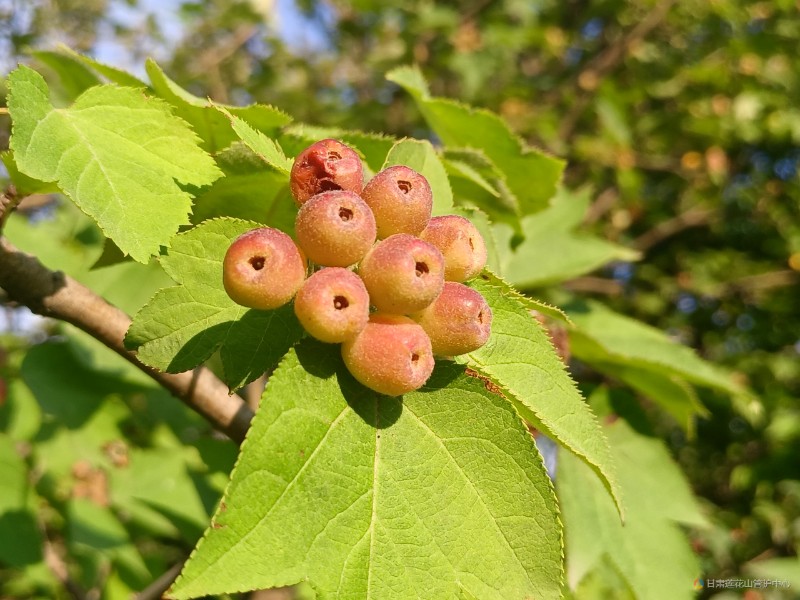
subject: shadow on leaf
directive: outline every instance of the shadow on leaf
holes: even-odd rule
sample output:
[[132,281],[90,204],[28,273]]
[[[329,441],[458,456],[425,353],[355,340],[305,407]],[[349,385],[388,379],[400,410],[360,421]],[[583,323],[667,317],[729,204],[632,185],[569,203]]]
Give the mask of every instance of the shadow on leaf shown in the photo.
[[325,378],[336,376],[342,395],[353,410],[370,426],[380,429],[389,427],[398,420],[402,411],[402,397],[391,397],[379,394],[362,385],[350,374],[341,357],[339,345],[325,344],[308,338],[296,347],[299,362],[307,372],[316,377]]

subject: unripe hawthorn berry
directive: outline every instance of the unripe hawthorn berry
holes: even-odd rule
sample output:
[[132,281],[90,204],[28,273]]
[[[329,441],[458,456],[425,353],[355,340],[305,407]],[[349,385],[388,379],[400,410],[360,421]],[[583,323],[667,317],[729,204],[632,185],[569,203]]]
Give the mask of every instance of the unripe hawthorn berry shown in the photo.
[[374,212],[377,225],[378,239],[384,239],[394,234],[401,233],[419,235],[425,227],[431,217],[433,199],[431,187],[424,176],[406,166],[399,165],[389,167],[378,173],[365,185],[361,196]]
[[442,356],[454,356],[474,351],[484,345],[488,339],[491,331],[492,312],[483,296],[478,292],[458,282],[445,282],[442,292],[432,304],[422,311],[411,316],[423,327],[430,338],[434,354]]
[[396,234],[377,243],[364,258],[359,268],[359,272],[370,295],[371,302],[379,311],[391,314],[407,314],[421,310],[430,304],[441,292],[444,281],[444,260],[440,252],[432,245],[416,237],[406,234]]
[[483,238],[475,226],[466,218],[456,215],[432,217],[420,237],[433,245],[441,251],[445,260],[445,280],[463,282],[479,274],[485,266],[487,259],[487,251]]
[[274,309],[290,301],[304,281],[306,272],[306,262],[292,239],[286,234],[276,229],[264,227],[249,231],[236,238],[227,251],[223,261],[223,283],[226,291],[233,301],[243,306],[264,310]]
[[358,335],[342,344],[341,352],[345,363],[350,372],[359,382],[378,393],[394,396],[401,395],[419,388],[428,380],[434,367],[434,360],[429,339],[422,327],[407,317],[376,313],[371,315],[366,326]]
[[335,190],[345,190],[360,193],[363,186],[363,167],[360,158],[355,151],[337,140],[325,139],[310,145],[296,157],[290,175],[290,186],[292,194],[298,206],[303,204],[311,197],[321,192]]
[[301,206],[295,222],[295,232],[299,245],[310,260],[318,264],[328,266],[346,267],[360,261],[372,246],[376,238],[376,224],[372,212],[365,202],[354,192],[338,190],[318,194]]
[[329,267],[316,272],[305,281],[295,297],[294,306],[295,313],[306,331],[318,340],[329,343],[339,343],[354,336],[364,329],[369,319],[369,296],[361,278],[347,269],[336,267]]

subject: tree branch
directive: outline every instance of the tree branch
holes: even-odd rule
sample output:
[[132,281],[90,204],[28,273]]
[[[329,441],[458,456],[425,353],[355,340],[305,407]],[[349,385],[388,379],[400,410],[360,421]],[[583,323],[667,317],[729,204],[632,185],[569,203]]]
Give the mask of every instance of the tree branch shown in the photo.
[[227,386],[205,367],[177,374],[162,373],[140,362],[136,356],[124,347],[123,340],[131,321],[128,315],[73,279],[60,272],[50,271],[36,258],[18,250],[4,238],[0,237],[0,286],[12,300],[24,305],[37,314],[71,323],[95,338],[140,369],[236,442],[241,444],[254,413],[239,396],[229,394]]
[[621,283],[615,280],[606,278],[589,276],[583,276],[567,281],[562,284],[564,288],[574,292],[589,293],[596,293],[611,296],[615,296],[620,295],[623,291],[623,287]]
[[134,596],[133,600],[160,600],[165,592],[169,589],[172,584],[177,578],[183,568],[184,560],[171,567],[154,581],[146,588]]
[[691,208],[675,217],[659,223],[653,228],[636,238],[631,245],[633,248],[641,252],[645,252],[662,241],[689,228],[707,225],[711,222],[715,215],[715,210],[696,208]]

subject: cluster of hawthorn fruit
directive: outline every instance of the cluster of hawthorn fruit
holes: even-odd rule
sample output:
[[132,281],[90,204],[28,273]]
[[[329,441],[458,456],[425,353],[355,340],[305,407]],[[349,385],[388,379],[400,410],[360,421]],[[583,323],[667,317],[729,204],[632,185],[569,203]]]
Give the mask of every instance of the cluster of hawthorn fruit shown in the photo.
[[326,343],[340,343],[345,365],[358,381],[379,393],[395,396],[420,388],[433,372],[434,356],[452,356],[470,352],[482,346],[489,338],[492,312],[481,294],[462,283],[480,273],[487,261],[486,248],[481,235],[468,219],[455,215],[431,217],[433,199],[430,185],[423,175],[405,166],[391,166],[378,173],[364,185],[362,163],[355,151],[337,140],[327,139],[314,143],[297,156],[290,175],[291,192],[299,208],[295,224],[296,241],[278,229],[264,227],[252,230],[234,239],[223,261],[223,282],[228,295],[239,305],[262,310],[276,309],[294,299],[294,311],[307,333]]

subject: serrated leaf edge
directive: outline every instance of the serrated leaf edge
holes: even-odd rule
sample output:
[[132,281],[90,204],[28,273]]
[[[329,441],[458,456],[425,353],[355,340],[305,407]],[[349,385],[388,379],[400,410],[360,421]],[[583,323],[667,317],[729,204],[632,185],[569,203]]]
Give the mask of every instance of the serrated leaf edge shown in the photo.
[[[94,86],[78,96],[73,104],[77,103],[84,94],[98,87],[107,87],[140,91],[147,99],[157,106],[163,107],[170,116],[184,125],[193,143],[197,146],[199,150],[204,152],[200,146],[201,139],[190,124],[178,116],[174,114],[172,105],[158,97],[149,95],[149,88],[137,88],[119,85],[112,82]],[[103,225],[92,215],[68,192],[59,185],[57,179],[47,180],[42,180],[27,173],[17,164],[17,168],[20,172],[33,179],[56,184],[59,189],[66,196],[100,229],[106,239],[114,240]],[[184,222],[178,225],[178,229],[172,237],[164,241],[160,246],[169,248],[173,237],[180,234],[179,228],[190,223],[195,196],[187,191],[179,188],[181,192],[187,195],[189,202],[189,207],[184,218]],[[217,176],[208,182],[209,185],[224,175],[210,155],[207,155],[213,160],[210,170]],[[157,251],[149,254],[146,260],[141,260],[132,254],[120,248],[124,256],[129,256],[137,262],[147,264],[152,256],[157,256]],[[43,77],[36,70],[20,65],[24,68],[41,77],[49,96],[50,89]],[[65,110],[57,108],[50,103],[51,112],[59,112]],[[11,139],[13,139],[15,126],[12,116]],[[12,87],[10,80],[8,80],[8,92],[10,96]],[[9,146],[9,151],[13,153],[13,149]],[[180,183],[188,184],[184,180]],[[173,178],[177,182],[178,178]]]
[[[610,460],[606,469],[597,464],[587,456],[579,452],[568,443],[557,437],[542,421],[536,413],[534,408],[528,406],[504,384],[488,373],[484,372],[482,364],[473,358],[472,354],[467,354],[466,364],[486,378],[511,400],[521,413],[533,415],[533,424],[544,432],[558,443],[586,462],[599,477],[615,503],[620,519],[624,522],[625,514],[623,500],[615,491],[612,482],[617,484],[616,472],[613,460]],[[483,281],[493,286],[503,295],[522,304],[526,308],[526,303],[519,300],[519,293],[511,288],[505,288],[497,283]],[[609,458],[612,459],[610,443],[601,426],[594,412],[587,406],[591,420],[595,425],[598,434],[609,450]],[[561,370],[579,397],[584,398],[576,383],[564,364],[559,360]],[[545,327],[530,315],[531,320],[544,334],[554,353],[555,349]]]
[[[149,308],[158,296],[167,290],[174,289],[180,289],[186,287],[184,283],[174,278],[168,269],[164,268],[162,264],[165,271],[173,280],[177,284],[172,286],[166,286],[156,291],[151,297],[134,315],[123,339],[123,344],[126,349],[138,354],[139,349],[157,340],[152,339],[137,345],[133,345],[128,335],[129,331],[138,316],[144,311]],[[188,230],[176,234],[173,238],[189,234],[199,228],[216,221],[236,222],[249,225],[253,225],[253,228],[263,227],[263,224],[259,224],[251,221],[229,217],[216,217],[204,221]],[[224,340],[211,348],[195,366],[195,368],[207,360],[218,350],[224,345]],[[172,371],[168,369],[163,371],[152,365],[142,362],[148,366],[161,372],[172,373],[177,373],[183,371]],[[245,313],[248,309],[244,307],[240,307]],[[159,258],[159,262],[164,258],[163,254]],[[223,363],[223,373],[225,372]],[[228,391],[232,391],[230,387]]]
[[537,299],[532,298],[523,294],[518,291],[509,283],[499,275],[487,268],[484,268],[483,274],[488,275],[489,279],[481,277],[484,282],[498,288],[506,295],[515,299],[530,309],[539,311],[543,308],[549,312],[548,316],[557,318],[567,325],[572,329],[576,327],[574,323],[566,312],[559,307]]
[[531,145],[513,131],[505,120],[499,114],[487,109],[473,106],[450,98],[421,93],[421,90],[410,89],[403,83],[398,82],[395,75],[397,72],[409,70],[417,72],[424,82],[424,77],[417,66],[400,66],[386,73],[386,78],[404,89],[417,99],[427,102],[439,102],[453,106],[466,111],[470,114],[478,114],[486,116],[500,124],[516,142],[522,156],[529,154],[541,154],[558,161],[566,166],[566,161],[545,149]]

